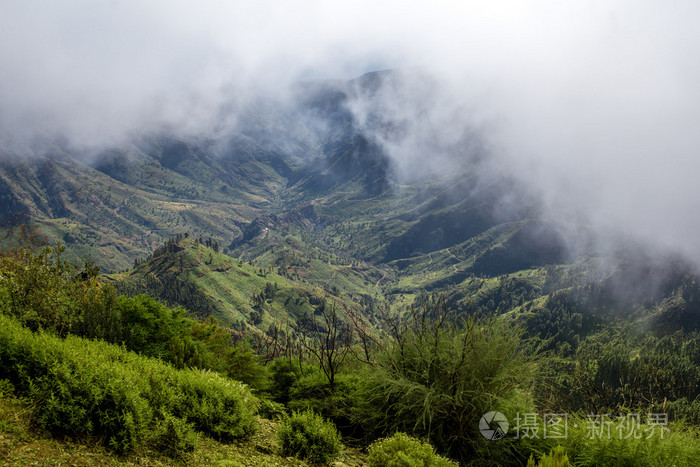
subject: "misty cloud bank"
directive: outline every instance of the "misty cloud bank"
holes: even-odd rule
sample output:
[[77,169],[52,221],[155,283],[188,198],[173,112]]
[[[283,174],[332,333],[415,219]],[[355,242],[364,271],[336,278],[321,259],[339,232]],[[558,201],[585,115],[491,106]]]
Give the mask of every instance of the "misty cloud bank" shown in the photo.
[[[282,102],[292,99],[289,91],[300,79],[351,78],[373,69],[394,68],[417,72],[430,87],[403,81],[399,90],[349,102],[359,125],[368,129],[384,145],[398,173],[408,177],[421,170],[445,170],[477,154],[489,153],[490,169],[512,176],[538,191],[549,206],[601,231],[619,232],[663,248],[675,249],[699,261],[700,163],[700,102],[697,84],[700,80],[700,31],[695,25],[700,9],[698,2],[604,1],[402,2],[336,1],[332,2],[208,1],[194,3],[181,1],[7,1],[0,4],[0,138],[4,147],[24,151],[36,138],[65,137],[74,145],[90,148],[119,144],[139,132],[172,130],[184,135],[210,135],[235,129],[240,110],[261,96]],[[373,128],[373,112],[399,123],[392,128]]]

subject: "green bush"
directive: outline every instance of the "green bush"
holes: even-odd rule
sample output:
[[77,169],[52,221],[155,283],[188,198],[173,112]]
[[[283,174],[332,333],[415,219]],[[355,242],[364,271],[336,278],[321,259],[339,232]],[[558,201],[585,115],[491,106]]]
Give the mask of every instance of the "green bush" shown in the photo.
[[[121,332],[110,341],[114,343],[123,343],[127,349],[140,353],[147,356],[160,358],[169,361],[173,360],[169,346],[172,338],[185,335],[191,325],[192,320],[185,316],[185,311],[181,309],[172,309],[165,306],[148,296],[142,295],[134,297],[119,296],[114,310],[120,319],[119,327]],[[83,334],[90,338],[90,328]],[[198,367],[197,361],[190,365],[182,365]]]
[[[119,320],[120,334],[110,341],[114,343],[123,343],[127,349],[135,351],[147,356],[156,357],[168,362],[179,368],[196,368],[209,369],[243,382],[256,389],[263,391],[269,387],[269,377],[266,368],[261,365],[258,357],[245,340],[234,343],[230,332],[212,319],[205,322],[200,322],[187,316],[186,311],[180,308],[170,308],[145,295],[140,295],[135,297],[118,296],[114,308]],[[90,329],[81,335],[92,337]]]
[[285,403],[288,409],[292,411],[312,410],[331,420],[342,434],[359,438],[363,437],[362,426],[357,423],[353,414],[358,404],[356,399],[361,381],[361,376],[355,373],[346,372],[335,375],[335,384],[331,386],[327,378],[317,366],[301,362],[297,359],[280,358],[275,360],[268,365],[273,383],[270,392],[276,401]]
[[368,448],[368,467],[444,467],[457,465],[456,464],[436,454],[432,446],[417,439],[409,436],[403,433],[397,432],[392,437],[376,441]]
[[295,381],[290,390],[290,400],[287,405],[289,409],[295,411],[312,410],[331,420],[342,433],[354,436],[362,436],[362,426],[356,423],[354,415],[358,402],[356,398],[361,384],[361,378],[358,374],[344,373],[336,375],[334,386],[330,385],[327,378],[319,371]]
[[316,374],[320,374],[320,370],[316,367],[302,361],[298,358],[291,358],[283,357],[273,360],[267,367],[270,375],[271,383],[269,390],[271,397],[276,401],[285,404],[289,402],[291,397],[290,393],[294,384],[300,379],[308,375]]
[[661,402],[657,403],[653,406],[651,411],[657,413],[664,412],[668,413],[670,419],[676,421],[683,421],[691,425],[700,426],[700,395],[691,402],[684,398],[669,402]]
[[314,412],[309,410],[302,412],[294,412],[288,417],[280,428],[278,434],[283,455],[292,455],[311,462],[321,464],[328,463],[340,456],[343,448],[339,433],[333,424]]
[[533,412],[532,386],[538,369],[532,345],[522,339],[522,330],[502,320],[468,317],[458,325],[449,319],[424,313],[407,317],[406,326],[391,339],[386,339],[385,349],[377,355],[376,364],[367,369],[363,384],[354,400],[363,402],[363,406],[358,408],[358,420],[371,430],[384,434],[400,431],[416,436],[428,438],[439,451],[461,459],[469,459],[478,456],[494,457],[497,451],[503,451],[507,443],[493,443],[484,439],[478,431],[479,420],[483,414],[496,409],[512,419],[518,413]]
[[244,384],[223,378],[215,373],[199,370],[177,370],[155,359],[146,358],[101,341],[92,341],[70,336],[64,339],[43,333],[34,333],[9,317],[0,315],[0,379],[9,379],[18,394],[28,397],[33,403],[36,423],[54,433],[73,435],[93,435],[102,437],[111,448],[119,452],[130,451],[142,443],[152,441],[154,436],[177,438],[176,445],[187,447],[192,443],[192,428],[219,439],[232,439],[251,433],[256,427],[255,415],[257,400]]
[[183,340],[196,348],[199,356],[199,367],[213,370],[237,380],[243,382],[258,391],[265,392],[270,388],[270,376],[266,367],[261,364],[259,356],[255,354],[248,341],[243,338],[234,343],[230,330],[216,323],[215,319],[211,318],[206,322],[198,322],[190,319],[191,327],[183,334]]
[[154,444],[158,449],[171,455],[176,456],[182,453],[193,451],[196,447],[198,440],[191,424],[189,424],[183,419],[175,417],[166,412],[162,414],[162,419],[158,425],[154,433]]
[[276,420],[281,419],[287,414],[287,410],[284,404],[264,398],[261,398],[258,413],[261,417],[272,420]]
[[11,382],[9,380],[5,379],[0,379],[0,396],[5,395],[12,395],[15,393],[15,389]]

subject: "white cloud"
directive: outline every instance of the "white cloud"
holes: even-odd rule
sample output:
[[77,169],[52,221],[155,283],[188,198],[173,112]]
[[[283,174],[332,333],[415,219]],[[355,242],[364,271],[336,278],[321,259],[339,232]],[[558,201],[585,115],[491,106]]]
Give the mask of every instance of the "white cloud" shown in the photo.
[[[7,144],[43,134],[64,134],[79,145],[103,144],[122,140],[134,131],[171,126],[193,134],[219,125],[221,104],[242,103],[256,94],[283,97],[288,85],[301,77],[350,77],[373,67],[419,67],[430,72],[437,84],[417,121],[414,109],[398,107],[392,109],[420,130],[457,143],[463,129],[472,125],[483,130],[501,169],[537,186],[552,206],[575,210],[596,226],[629,231],[664,245],[674,245],[700,260],[700,242],[695,241],[700,188],[695,179],[700,167],[700,105],[696,83],[700,82],[700,31],[695,24],[700,10],[698,2],[606,1],[425,1],[186,1],[7,0],[0,4],[0,134]],[[412,132],[414,140],[390,141],[393,157],[408,170],[415,161],[415,138],[430,136]],[[429,155],[444,163],[444,154]]]

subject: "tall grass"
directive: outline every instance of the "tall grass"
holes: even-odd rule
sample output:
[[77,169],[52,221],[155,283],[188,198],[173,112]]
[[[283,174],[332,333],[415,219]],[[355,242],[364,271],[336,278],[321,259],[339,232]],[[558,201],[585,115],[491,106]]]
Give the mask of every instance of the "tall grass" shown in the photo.
[[521,459],[531,454],[538,458],[561,446],[572,464],[581,467],[591,467],[607,465],[636,467],[671,466],[696,466],[700,455],[700,430],[680,423],[672,423],[662,426],[649,424],[645,421],[646,413],[641,423],[634,425],[622,425],[625,429],[620,432],[618,423],[614,421],[609,430],[599,427],[593,432],[588,418],[574,414],[568,419],[566,437],[546,440],[542,435],[544,428],[540,425],[538,438],[514,440],[505,439],[500,441],[513,441]]
[[[646,424],[641,424],[637,431],[639,437],[630,436],[624,437],[615,432],[608,436],[590,437],[584,420],[576,417],[573,421],[574,428],[569,430],[569,436],[565,443],[561,443],[567,450],[570,460],[577,466],[592,466],[607,465],[648,467],[666,465],[687,466],[696,465],[700,456],[700,431],[696,428],[690,428],[678,423],[671,424],[661,437],[660,427],[653,428]],[[573,426],[570,420],[569,427]]]

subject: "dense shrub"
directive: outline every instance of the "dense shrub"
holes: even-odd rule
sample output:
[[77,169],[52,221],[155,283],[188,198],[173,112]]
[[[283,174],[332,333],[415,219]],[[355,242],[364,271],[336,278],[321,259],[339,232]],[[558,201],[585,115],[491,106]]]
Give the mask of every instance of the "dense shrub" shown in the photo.
[[445,467],[457,465],[447,459],[436,454],[433,448],[430,444],[422,442],[403,433],[397,432],[394,436],[376,441],[368,448],[368,467]]
[[691,402],[684,398],[669,402],[658,402],[652,406],[651,411],[655,413],[665,412],[668,413],[670,420],[681,421],[694,426],[700,426],[700,395]]
[[274,360],[267,365],[268,370],[270,375],[271,383],[269,390],[270,395],[275,401],[286,404],[290,401],[290,393],[294,384],[299,380],[309,375],[320,374],[320,370],[316,367],[300,360],[299,358],[294,358],[282,357]]
[[361,425],[356,422],[353,415],[358,405],[359,388],[361,384],[361,378],[358,374],[342,373],[335,376],[335,384],[331,386],[325,376],[320,372],[315,372],[296,381],[292,386],[290,390],[291,399],[288,404],[289,409],[298,411],[307,410],[312,410],[331,420],[344,435],[359,438],[363,437],[364,431]]
[[377,355],[376,364],[366,371],[365,381],[356,400],[365,402],[359,413],[359,419],[368,427],[384,434],[399,431],[427,438],[440,451],[465,460],[480,455],[495,456],[495,451],[504,448],[505,443],[487,443],[478,430],[479,419],[485,413],[496,409],[512,419],[517,412],[533,412],[532,387],[537,368],[532,346],[522,339],[522,330],[502,320],[467,318],[457,325],[439,311],[434,316],[425,311],[408,318],[403,329],[398,329],[392,339],[387,339],[385,349]]
[[[191,320],[185,316],[185,311],[181,309],[171,309],[144,295],[133,297],[119,296],[113,313],[119,318],[119,334],[112,339],[105,339],[114,343],[122,343],[128,349],[147,356],[160,358],[169,361],[175,360],[172,355],[171,345],[171,339],[185,335],[191,325]],[[82,335],[89,337],[100,337],[90,335],[92,330],[87,328]],[[196,360],[190,362],[190,366],[199,367],[201,362]]]
[[285,405],[264,397],[260,399],[260,404],[258,409],[258,413],[261,417],[272,420],[281,419],[287,414],[287,409]]
[[325,464],[337,458],[342,452],[342,445],[339,433],[333,424],[311,410],[302,412],[293,412],[285,421],[278,431],[281,448],[284,455],[293,455],[314,463]]
[[[134,297],[117,296],[114,312],[118,317],[120,333],[109,342],[124,344],[126,348],[148,356],[161,358],[179,368],[194,368],[209,369],[243,382],[258,390],[266,390],[269,385],[269,378],[266,368],[262,366],[258,357],[245,340],[234,343],[230,331],[220,325],[213,319],[203,322],[188,317],[186,311],[180,308],[170,308],[145,295],[141,295]],[[90,330],[82,334],[91,337],[100,337],[91,335]]]
[[198,347],[201,360],[199,367],[213,370],[237,380],[243,382],[258,391],[267,391],[270,386],[270,377],[267,368],[261,364],[261,359],[253,350],[247,340],[241,339],[234,343],[230,330],[218,324],[211,318],[208,322],[198,322],[193,320],[190,329],[184,334],[183,339]]
[[160,450],[173,456],[176,456],[186,452],[190,452],[194,450],[197,444],[197,437],[193,430],[192,424],[187,423],[184,419],[175,417],[166,412],[162,414],[162,418],[153,435],[153,444]]
[[156,360],[143,357],[106,343],[73,337],[62,339],[43,333],[34,333],[11,318],[0,315],[0,379],[6,378],[14,385],[18,393],[26,396],[33,402],[36,422],[50,432],[72,435],[94,435],[103,437],[109,446],[119,452],[129,451],[155,436],[186,448],[191,445],[192,432],[185,422],[197,430],[219,439],[230,439],[246,435],[255,429],[257,400],[243,384],[223,378],[215,373],[199,370],[178,370]]

